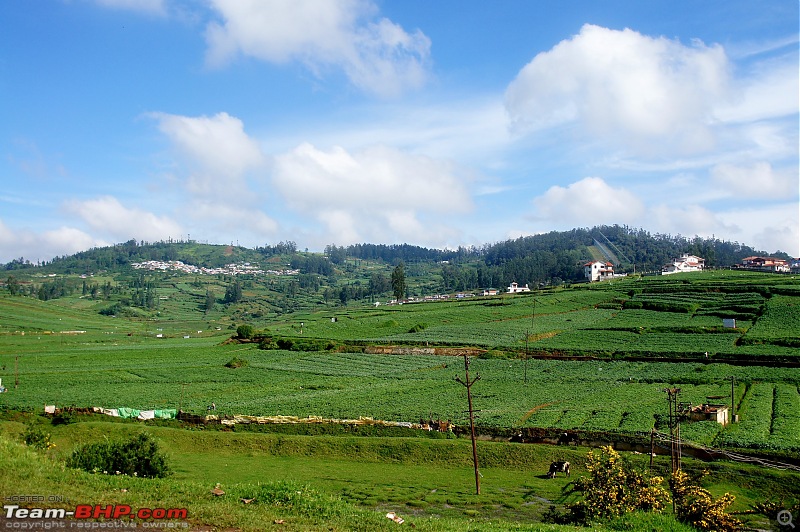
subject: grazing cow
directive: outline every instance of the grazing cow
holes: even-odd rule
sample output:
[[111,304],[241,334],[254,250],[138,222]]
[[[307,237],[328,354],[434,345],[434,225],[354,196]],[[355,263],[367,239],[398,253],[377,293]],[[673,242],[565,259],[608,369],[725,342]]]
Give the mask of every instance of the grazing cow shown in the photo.
[[558,472],[563,472],[568,478],[570,475],[570,463],[565,461],[556,461],[551,463],[548,474],[548,478],[555,478]]

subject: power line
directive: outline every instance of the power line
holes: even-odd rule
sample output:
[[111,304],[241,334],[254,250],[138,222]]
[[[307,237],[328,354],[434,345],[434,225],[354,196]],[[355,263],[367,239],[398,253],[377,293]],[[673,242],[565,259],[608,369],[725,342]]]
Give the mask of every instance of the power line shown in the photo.
[[[773,469],[794,471],[800,473],[800,466],[775,461],[716,448],[710,447],[694,442],[683,440],[678,440],[667,434],[654,432],[654,436],[661,442],[670,443],[671,447],[676,443],[696,449],[704,451],[710,454],[714,454],[723,456],[733,461],[745,463],[749,463]],[[665,445],[660,447],[666,449]]]

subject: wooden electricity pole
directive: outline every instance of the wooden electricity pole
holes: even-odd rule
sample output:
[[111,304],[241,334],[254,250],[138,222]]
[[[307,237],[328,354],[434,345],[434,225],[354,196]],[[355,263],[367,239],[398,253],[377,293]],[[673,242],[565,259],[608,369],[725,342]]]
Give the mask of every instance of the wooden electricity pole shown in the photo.
[[476,490],[476,494],[480,496],[480,473],[479,473],[474,420],[474,413],[471,394],[471,386],[481,378],[477,373],[474,378],[470,381],[469,370],[470,361],[468,356],[465,352],[464,356],[465,370],[465,381],[456,375],[455,380],[465,386],[467,390],[468,403],[473,457],[475,476]]
[[678,395],[681,390],[680,388],[667,388],[663,390],[668,394],[669,410],[670,439],[671,447],[671,462],[672,474],[681,469],[681,452],[680,429],[680,415],[678,401]]
[[178,416],[182,411],[182,406],[183,400],[184,388],[186,385],[186,383],[182,383],[181,386],[180,400],[179,403]]

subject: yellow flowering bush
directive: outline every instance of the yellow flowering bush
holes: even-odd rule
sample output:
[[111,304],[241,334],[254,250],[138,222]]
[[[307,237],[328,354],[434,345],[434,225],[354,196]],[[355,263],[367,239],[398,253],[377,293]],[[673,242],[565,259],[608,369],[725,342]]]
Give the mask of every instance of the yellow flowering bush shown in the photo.
[[599,456],[593,450],[588,453],[586,465],[589,477],[582,477],[574,482],[574,490],[583,493],[583,500],[567,506],[575,521],[584,521],[617,517],[624,513],[639,510],[661,512],[670,500],[669,493],[662,485],[664,478],[656,476],[649,477],[625,463],[619,453],[609,446],[601,448]]
[[669,483],[673,496],[676,516],[680,521],[688,523],[697,528],[708,531],[731,532],[739,529],[742,523],[724,511],[736,498],[730,493],[726,493],[716,500],[712,497],[709,491],[693,483],[685,472],[678,470],[672,476]]
[[51,435],[45,432],[37,426],[29,425],[24,435],[24,440],[27,445],[36,449],[47,451],[55,447],[55,443],[51,441]]

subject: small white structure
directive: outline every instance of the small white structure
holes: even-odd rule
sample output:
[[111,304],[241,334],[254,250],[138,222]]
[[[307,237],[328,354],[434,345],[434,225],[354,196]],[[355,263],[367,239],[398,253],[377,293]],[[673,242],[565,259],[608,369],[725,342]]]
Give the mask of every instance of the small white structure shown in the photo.
[[672,263],[663,266],[661,271],[662,275],[677,273],[702,271],[704,268],[704,259],[693,255],[683,254],[679,258],[673,259]]
[[690,407],[688,414],[691,421],[700,421],[711,420],[723,425],[727,425],[730,422],[728,406],[722,405],[717,405],[704,404]]
[[594,261],[584,264],[584,273],[586,278],[591,282],[604,280],[613,278],[614,276],[613,264],[609,262]]
[[496,289],[484,289],[482,292],[482,296],[493,296],[498,295],[498,290]]
[[511,293],[530,292],[530,289],[527,284],[523,287],[518,286],[518,283],[514,282],[512,282],[510,286],[507,289],[507,293]]

